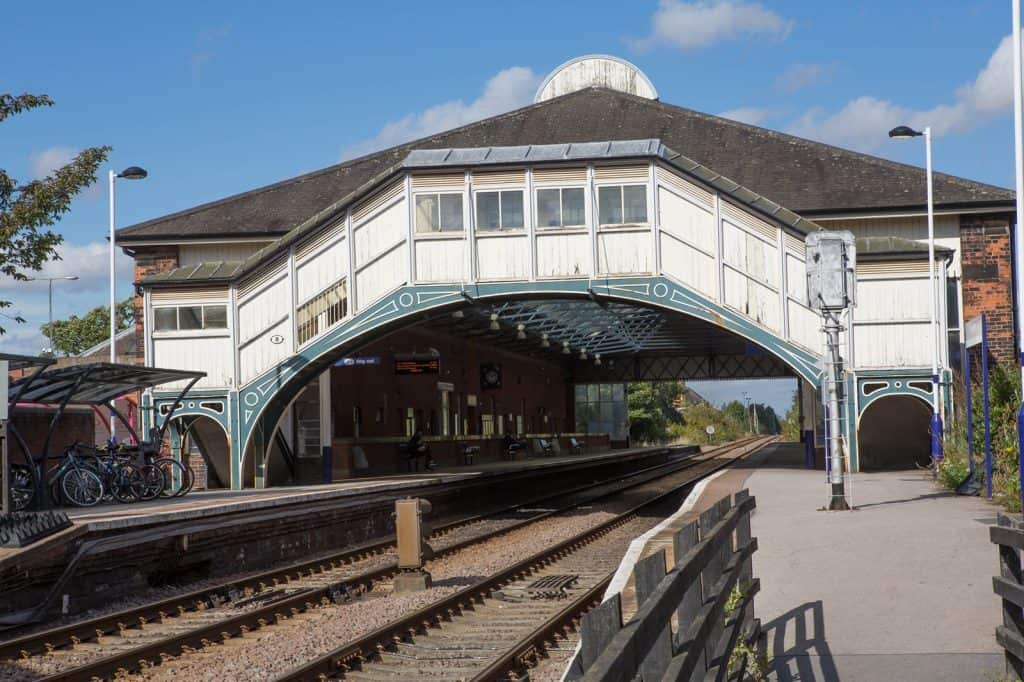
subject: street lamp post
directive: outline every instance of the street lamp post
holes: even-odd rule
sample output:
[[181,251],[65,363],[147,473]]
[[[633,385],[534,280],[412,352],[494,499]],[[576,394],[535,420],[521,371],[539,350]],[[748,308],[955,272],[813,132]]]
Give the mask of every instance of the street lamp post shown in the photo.
[[[131,166],[118,173],[112,170],[109,171],[109,274],[110,280],[109,321],[110,325],[109,354],[110,363],[116,363],[116,312],[115,245],[115,181],[118,177],[128,180],[136,180],[145,178],[148,173],[142,168],[135,166]],[[114,435],[116,424],[115,417],[112,410],[110,418],[110,433],[112,439]]]
[[926,126],[922,133],[907,126],[899,126],[889,131],[889,137],[896,139],[906,139],[923,136],[925,140],[926,160],[927,212],[929,269],[929,284],[931,303],[930,315],[931,335],[932,410],[931,429],[931,453],[935,465],[943,459],[943,427],[939,404],[939,389],[938,350],[939,346],[938,323],[938,292],[934,253],[934,211],[931,132],[930,126]]
[[48,335],[49,346],[48,350],[51,356],[55,354],[54,346],[53,327],[53,322],[52,285],[55,280],[67,280],[71,281],[78,280],[79,276],[74,276],[52,277],[29,277],[26,281],[48,281]]

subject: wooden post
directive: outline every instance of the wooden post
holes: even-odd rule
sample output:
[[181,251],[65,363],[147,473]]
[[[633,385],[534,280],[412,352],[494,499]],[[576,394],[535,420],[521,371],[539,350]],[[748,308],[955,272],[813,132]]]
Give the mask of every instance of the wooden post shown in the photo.
[[[665,566],[665,549],[636,562],[633,573],[638,609],[647,601],[666,575]],[[642,680],[658,680],[662,678],[672,656],[671,631],[670,623],[666,623],[664,628],[638,663]]]
[[[999,544],[1000,570],[1001,577],[1015,585],[1022,585],[1022,566],[1019,552],[1014,546]],[[1010,635],[1019,641],[1024,639],[1024,618],[1022,607],[1003,597],[1002,601],[1003,625]],[[1015,676],[1020,679],[1024,679],[1024,661],[1008,649],[1004,649],[1005,665],[1006,673]],[[1000,527],[1019,529],[1019,524],[1003,514],[999,514],[997,522]]]

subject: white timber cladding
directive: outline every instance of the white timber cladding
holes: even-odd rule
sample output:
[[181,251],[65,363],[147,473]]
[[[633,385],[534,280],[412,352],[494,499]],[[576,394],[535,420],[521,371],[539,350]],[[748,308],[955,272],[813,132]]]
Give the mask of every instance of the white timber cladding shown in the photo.
[[574,186],[583,186],[587,181],[587,167],[568,167],[566,168],[542,168],[534,169],[533,174],[533,184],[538,185],[564,184]]
[[857,267],[857,304],[853,326],[857,366],[861,368],[908,367],[925,367],[930,365],[930,296],[932,291],[928,281],[928,264],[926,260],[860,263]]
[[[916,216],[834,220],[823,218],[815,220],[825,229],[834,230],[849,230],[857,237],[896,237],[910,240],[927,245],[927,216]],[[953,250],[954,254],[949,270],[949,277],[959,277],[961,272],[959,215],[936,215],[934,219],[935,242],[937,246]]]
[[246,259],[258,250],[266,245],[266,242],[229,242],[225,243],[195,244],[181,244],[178,248],[178,267],[190,266],[205,263],[227,261],[242,261]]
[[504,280],[527,280],[530,275],[530,248],[529,237],[524,234],[516,234],[512,235],[477,233],[476,238],[477,270],[481,280],[499,281]]
[[298,304],[302,304],[348,275],[348,265],[346,237],[339,227],[329,232],[330,238],[316,244],[317,249],[306,249],[300,257],[298,249],[296,253],[296,299]]
[[653,257],[649,229],[645,227],[637,229],[624,230],[626,229],[605,230],[598,233],[598,249],[599,273],[603,275],[618,275],[650,273],[653,269],[652,265]]
[[156,306],[202,301],[227,301],[229,294],[229,289],[222,287],[217,288],[202,288],[171,290],[160,289],[154,290],[151,295],[151,301]]
[[257,377],[263,372],[279,363],[291,355],[292,342],[290,337],[292,333],[290,319],[286,317],[249,342],[241,344],[239,351],[240,369],[240,382],[244,384]]
[[372,198],[353,211],[352,220],[353,260],[355,268],[356,300],[350,304],[350,310],[358,311],[407,281],[408,271],[408,256],[407,245],[411,216],[402,181],[385,192],[387,201],[378,197]]
[[[211,388],[230,388],[233,365],[233,349],[230,335],[227,329],[218,334],[212,334],[205,332],[192,335],[156,336],[152,339],[153,356],[152,361],[153,366],[170,369],[182,369],[205,372],[206,376],[198,381],[194,388],[200,389]],[[176,382],[160,387],[173,390],[183,388],[187,382]]]
[[511,170],[480,172],[472,172],[472,182],[474,186],[479,187],[507,186],[518,187],[525,187],[526,181],[526,173],[525,169],[520,169],[516,170]]

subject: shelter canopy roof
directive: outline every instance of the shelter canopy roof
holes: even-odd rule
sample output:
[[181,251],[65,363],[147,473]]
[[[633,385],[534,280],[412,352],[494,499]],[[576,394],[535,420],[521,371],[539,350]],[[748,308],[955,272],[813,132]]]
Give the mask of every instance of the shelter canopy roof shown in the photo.
[[26,377],[11,384],[12,392],[25,382],[32,383],[18,399],[24,402],[61,404],[66,403],[99,405],[105,404],[118,397],[134,391],[173,382],[194,380],[207,376],[202,372],[155,368],[142,366],[104,363],[93,363],[63,367],[45,372],[36,378]]

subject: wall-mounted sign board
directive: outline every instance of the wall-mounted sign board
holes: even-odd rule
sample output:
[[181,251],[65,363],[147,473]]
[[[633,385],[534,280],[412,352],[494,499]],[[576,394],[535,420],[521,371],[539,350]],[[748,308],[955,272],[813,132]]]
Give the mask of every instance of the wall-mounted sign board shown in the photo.
[[439,374],[440,358],[433,356],[408,356],[406,357],[396,357],[395,362],[395,375],[410,375]]

